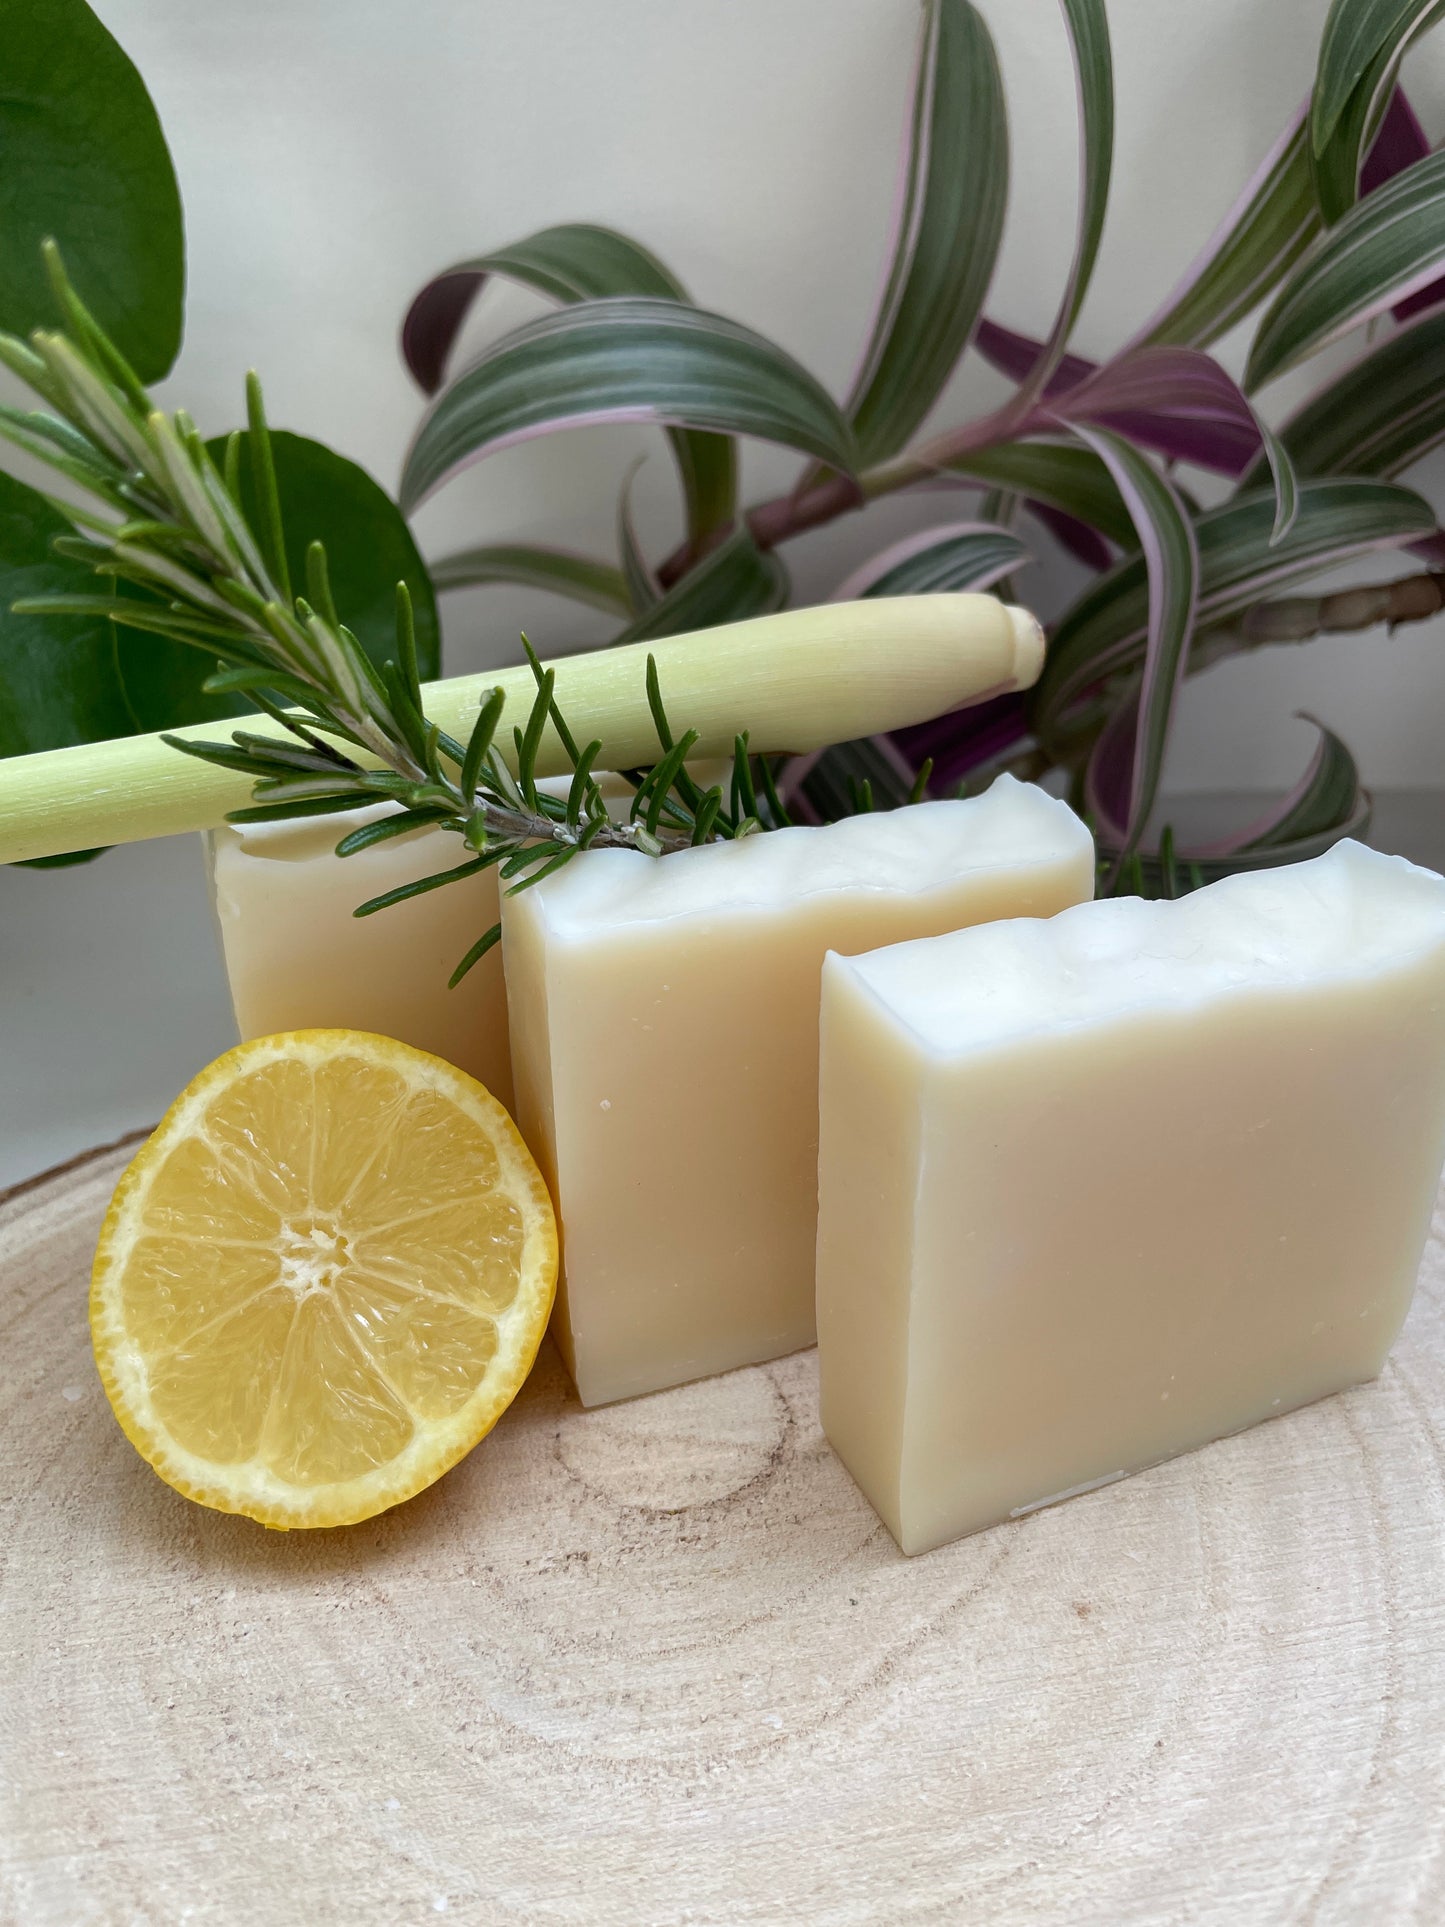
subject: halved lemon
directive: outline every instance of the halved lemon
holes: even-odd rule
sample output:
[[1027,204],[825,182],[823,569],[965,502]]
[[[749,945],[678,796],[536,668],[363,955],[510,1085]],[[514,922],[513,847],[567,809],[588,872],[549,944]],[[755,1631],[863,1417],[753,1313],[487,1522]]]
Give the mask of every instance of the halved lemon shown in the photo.
[[413,1496],[457,1462],[491,1429],[526,1379],[547,1323],[557,1276],[557,1230],[545,1184],[508,1114],[477,1082],[439,1059],[380,1035],[313,1029],[256,1040],[222,1055],[183,1092],[122,1177],[102,1227],[92,1280],[91,1329],[99,1373],[122,1429],[160,1477],[197,1502],[281,1529],[355,1523]]

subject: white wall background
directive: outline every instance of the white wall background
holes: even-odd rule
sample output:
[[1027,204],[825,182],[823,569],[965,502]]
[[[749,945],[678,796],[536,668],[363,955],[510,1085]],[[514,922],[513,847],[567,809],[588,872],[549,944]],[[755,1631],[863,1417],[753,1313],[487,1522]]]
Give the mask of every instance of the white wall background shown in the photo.
[[[274,420],[329,441],[393,486],[420,404],[396,354],[396,329],[412,291],[438,267],[559,220],[585,218],[620,226],[649,243],[699,299],[772,335],[837,389],[847,381],[878,285],[917,18],[914,0],[272,0],[95,0],[150,84],[173,146],[186,205],[191,263],[186,350],[168,389],[212,431],[235,424],[244,368],[263,370]],[[1115,187],[1108,231],[1077,345],[1097,355],[1118,344],[1154,306],[1209,233],[1308,85],[1327,0],[1110,0],[1119,105]],[[1202,677],[1189,691],[1169,783],[1186,790],[1289,782],[1313,739],[1291,713],[1305,703],[1344,731],[1373,785],[1442,783],[1436,733],[1445,710],[1445,625],[1265,652]],[[1042,332],[1052,311],[1073,238],[1076,136],[1070,63],[1056,0],[980,0],[1000,47],[1012,113],[1014,164],[1008,237],[990,309],[1002,320]],[[418,530],[433,555],[467,541],[532,535],[608,552],[617,486],[634,454],[648,454],[637,488],[644,532],[663,553],[675,529],[675,487],[661,437],[641,430],[587,430],[508,452],[461,478],[423,511]],[[452,597],[446,610],[449,666],[457,671],[508,658],[523,620],[545,646],[601,641],[606,623],[567,605],[495,590]],[[872,546],[938,512],[938,503],[886,503],[789,549],[801,592],[820,594]],[[1411,62],[1412,94],[1432,130],[1445,131],[1445,38]],[[999,392],[987,370],[970,364],[939,410],[942,420]],[[792,473],[788,458],[754,446],[744,468],[751,495],[772,491]],[[526,296],[489,293],[471,332],[492,331],[535,311]],[[1047,567],[1022,586],[1047,610],[1069,579]]]

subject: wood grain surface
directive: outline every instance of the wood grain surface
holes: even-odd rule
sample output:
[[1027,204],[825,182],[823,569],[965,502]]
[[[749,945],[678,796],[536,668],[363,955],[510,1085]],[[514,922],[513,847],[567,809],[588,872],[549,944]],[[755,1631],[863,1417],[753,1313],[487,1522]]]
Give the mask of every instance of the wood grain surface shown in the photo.
[[111,1151],[0,1203],[0,1919],[27,1927],[167,1923],[525,1923],[527,1927],[682,1927],[682,1923],[986,1923],[990,1926],[1433,1927],[1445,1918],[1445,1225],[1439,1216],[1410,1323],[1381,1381],[1111,1488],[910,1562],[902,1559],[820,1436],[812,1353],[610,1409],[582,1412],[550,1350],[499,1431],[439,1486],[396,1512],[349,1531],[285,1536],[196,1508],[157,1481],[117,1431],[92,1370],[85,1323],[86,1274],[99,1216],[125,1156]]

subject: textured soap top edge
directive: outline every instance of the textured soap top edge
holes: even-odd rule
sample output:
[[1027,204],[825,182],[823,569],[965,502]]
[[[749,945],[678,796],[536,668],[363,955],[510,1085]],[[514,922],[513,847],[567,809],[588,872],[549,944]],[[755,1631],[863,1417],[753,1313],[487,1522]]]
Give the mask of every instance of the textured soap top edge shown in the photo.
[[582,939],[638,925],[711,918],[728,911],[774,912],[804,900],[874,889],[891,894],[926,893],[965,878],[1021,865],[1050,869],[1066,862],[1092,862],[1090,832],[1068,806],[1036,787],[1003,775],[979,798],[926,802],[892,811],[859,815],[821,826],[793,826],[733,842],[713,843],[673,853],[659,861],[631,851],[599,850],[564,868],[516,901],[541,920],[555,939]]
[[932,1055],[946,1056],[999,1047],[1028,1038],[1113,1022],[1135,1013],[1189,1010],[1250,993],[1342,983],[1445,953],[1445,878],[1348,840],[1310,862],[1234,875],[1172,902],[1123,897],[1080,904],[1049,919],[1006,920],[846,958],[829,955],[827,971],[846,974]]

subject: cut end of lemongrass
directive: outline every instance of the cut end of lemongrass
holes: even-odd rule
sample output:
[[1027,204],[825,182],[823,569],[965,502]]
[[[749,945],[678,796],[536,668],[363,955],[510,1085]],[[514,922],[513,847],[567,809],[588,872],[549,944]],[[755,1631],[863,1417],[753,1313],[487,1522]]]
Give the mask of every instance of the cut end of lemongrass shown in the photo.
[[1014,643],[1014,669],[1013,690],[1017,692],[1030,688],[1037,682],[1044,666],[1046,642],[1043,626],[1030,611],[1018,605],[1004,605],[1012,627]]

